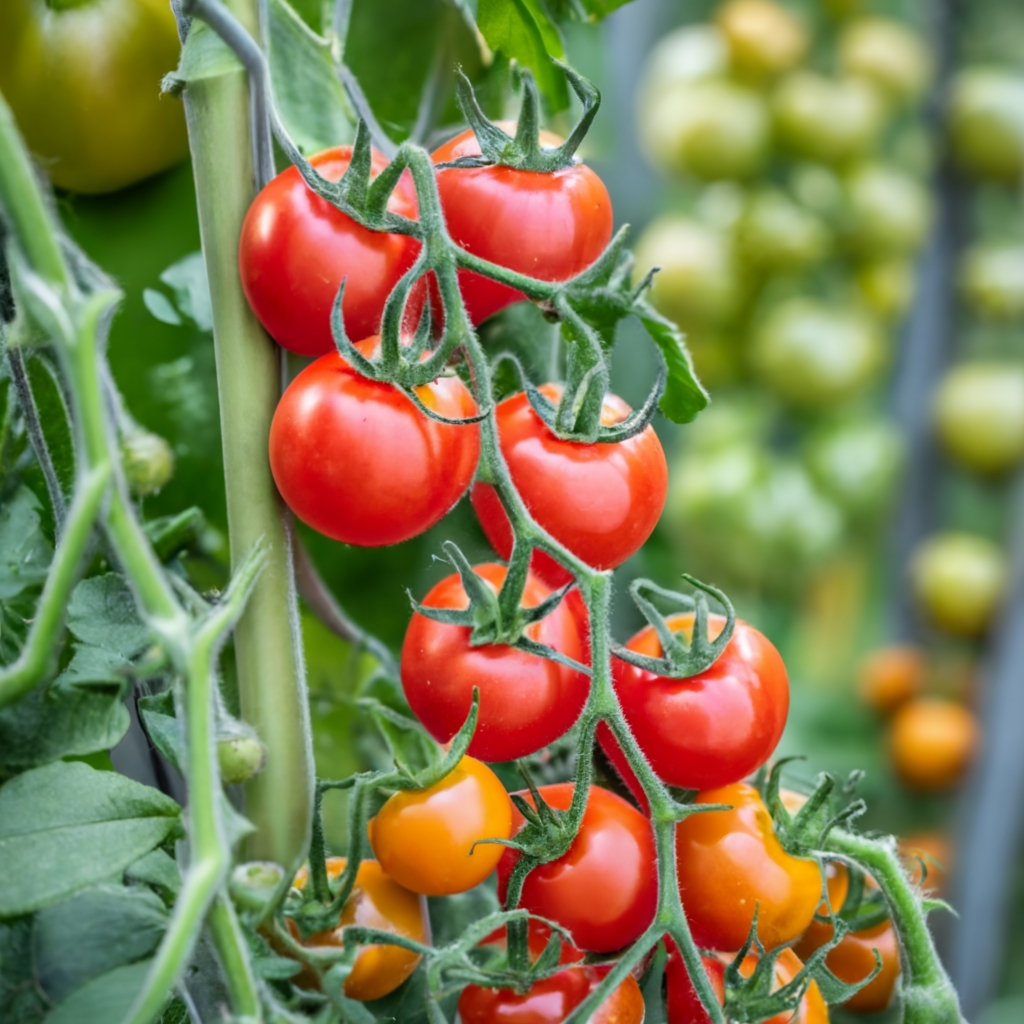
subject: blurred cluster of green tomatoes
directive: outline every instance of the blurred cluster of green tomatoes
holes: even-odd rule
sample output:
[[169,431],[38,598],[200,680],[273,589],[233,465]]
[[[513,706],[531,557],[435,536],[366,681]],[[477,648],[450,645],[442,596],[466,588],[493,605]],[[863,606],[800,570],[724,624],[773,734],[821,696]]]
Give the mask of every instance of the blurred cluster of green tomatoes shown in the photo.
[[796,10],[769,0],[731,0],[715,9],[709,22],[680,28],[661,40],[649,58],[639,103],[638,128],[642,147],[652,164],[678,181],[678,209],[664,213],[650,224],[636,248],[639,272],[660,266],[652,288],[656,304],[686,331],[695,361],[716,402],[687,435],[666,520],[687,556],[713,577],[766,593],[796,588],[846,541],[870,531],[888,505],[904,454],[900,432],[879,410],[897,328],[913,300],[916,258],[928,235],[934,213],[928,184],[932,147],[920,110],[933,80],[933,56],[923,35],[908,23],[828,4]]

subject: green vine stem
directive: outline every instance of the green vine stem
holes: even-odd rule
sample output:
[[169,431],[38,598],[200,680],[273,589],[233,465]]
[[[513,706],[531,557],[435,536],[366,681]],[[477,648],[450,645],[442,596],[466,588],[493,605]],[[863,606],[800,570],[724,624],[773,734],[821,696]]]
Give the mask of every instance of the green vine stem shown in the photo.
[[870,838],[834,828],[825,844],[828,850],[842,855],[867,870],[877,883],[886,901],[891,919],[900,941],[902,976],[900,987],[904,1012],[903,1024],[961,1024],[962,1018],[957,995],[937,953],[926,919],[926,910],[902,866],[895,842],[891,837]]
[[[279,354],[245,301],[236,265],[241,222],[255,194],[251,149],[249,91],[245,73],[239,69],[188,83],[183,94],[194,168],[203,250],[212,299],[231,557],[234,565],[262,538],[268,549],[267,564],[235,633],[241,716],[255,728],[268,752],[267,767],[246,786],[246,814],[258,829],[247,843],[248,857],[275,861],[288,868],[296,868],[305,855],[309,840],[313,787],[312,743],[289,536],[267,459],[269,427],[280,393],[281,382]],[[230,0],[229,9],[253,34],[257,25],[257,0]]]

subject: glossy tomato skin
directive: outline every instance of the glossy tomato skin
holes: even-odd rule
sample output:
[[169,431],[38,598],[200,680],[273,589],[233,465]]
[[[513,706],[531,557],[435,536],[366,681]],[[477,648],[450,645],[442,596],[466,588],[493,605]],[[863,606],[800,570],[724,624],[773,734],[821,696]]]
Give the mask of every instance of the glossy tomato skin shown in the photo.
[[[651,426],[623,442],[590,445],[558,439],[535,413],[524,392],[499,402],[496,412],[500,446],[516,488],[538,524],[590,566],[599,569],[615,568],[641,547],[653,531],[665,502],[668,480],[667,466],[661,443]],[[471,499],[485,533],[502,559],[511,555],[512,532],[495,490],[488,484],[476,483]],[[553,587],[562,586],[571,578],[567,571],[543,553],[535,553],[534,570]],[[609,426],[626,418],[630,408],[616,396],[608,395],[601,420]],[[555,402],[561,396],[559,386],[547,384],[540,390]]]
[[[579,833],[565,855],[530,872],[523,886],[520,906],[567,929],[579,949],[604,953],[622,949],[639,937],[652,921],[657,902],[657,872],[653,833],[649,822],[624,799],[598,786],[591,786]],[[571,782],[540,787],[541,796],[554,809],[567,810],[571,803],[574,787]],[[520,855],[516,850],[507,849],[498,864],[499,896],[504,899],[509,877]],[[524,818],[514,808],[513,835],[524,825]],[[532,797],[526,790],[519,795],[532,804]]]
[[428,789],[399,791],[389,799],[368,825],[370,843],[381,866],[395,881],[414,892],[434,896],[449,895],[466,891],[484,880],[495,867],[505,848],[496,844],[474,845],[480,839],[509,839],[512,825],[512,805],[499,779],[484,763],[465,756],[450,774]]
[[[284,500],[301,520],[332,539],[361,546],[383,546],[413,537],[436,523],[451,509],[468,487],[479,458],[479,429],[476,424],[450,425],[427,418],[397,387],[362,377],[337,352],[322,356],[299,373],[286,390],[274,414],[269,437],[269,455],[273,476]],[[458,377],[443,377],[416,390],[423,404],[451,419],[464,419],[476,415],[476,404]],[[375,338],[360,344],[364,354],[370,355],[377,342]]]
[[[421,243],[409,237],[367,230],[311,190],[293,165],[273,179],[255,198],[242,225],[239,249],[239,269],[245,297],[265,328],[281,346],[302,355],[317,356],[336,351],[330,325],[330,316],[341,281],[346,281],[342,310],[346,335],[353,341],[360,341],[378,332],[385,301],[401,276],[414,264]],[[351,146],[332,148],[310,158],[312,165],[328,181],[338,181],[349,167]],[[402,179],[387,204],[390,211],[414,220],[417,216],[416,194],[407,179]],[[425,297],[425,284],[416,283],[406,308],[406,318],[414,324]],[[388,163],[380,153],[372,153],[372,175],[378,175]]]
[[[524,996],[511,989],[493,989],[470,985],[463,992],[457,1005],[462,1024],[559,1024],[599,983],[610,967],[576,967],[562,971],[535,983]],[[632,976],[627,976],[589,1020],[594,1024],[641,1024],[644,1016],[644,1003],[638,984]]]
[[0,89],[10,106],[27,145],[56,186],[84,193],[103,193],[120,189],[178,163],[188,155],[188,140],[181,102],[161,93],[161,79],[176,68],[181,50],[173,13],[163,0],[103,0],[99,2],[55,2],[51,0],[5,0],[0,5]]
[[[667,993],[666,1007],[668,1024],[710,1024],[710,1017],[697,996],[678,949],[668,940],[669,956],[666,965]],[[829,1019],[827,1006],[816,983],[812,981],[795,1012],[788,1011],[772,1017],[763,1024],[828,1024]],[[725,954],[718,956],[702,956],[704,968],[720,1002],[724,1001],[724,974],[726,966],[732,959],[732,955]],[[799,972],[803,965],[795,953],[788,948],[781,952],[775,966],[776,989],[788,984]],[[749,977],[757,964],[757,957],[752,953],[744,959],[740,969],[742,974]]]
[[[704,672],[682,680],[662,677],[617,659],[613,660],[613,683],[629,727],[657,775],[666,783],[684,788],[705,789],[740,781],[765,763],[779,742],[786,723],[789,703],[788,677],[780,654],[765,636],[745,622],[737,621],[733,636],[718,660]],[[628,649],[647,656],[660,657],[664,653],[653,627],[647,626],[627,642]],[[693,613],[671,615],[666,621],[673,632],[693,633]],[[712,615],[709,622],[711,637],[718,636],[726,621],[722,616]],[[606,726],[601,734],[602,747],[611,735]]]
[[[467,752],[485,761],[508,761],[530,754],[561,736],[576,722],[590,689],[588,677],[566,666],[504,645],[470,646],[470,627],[443,624],[416,613],[407,628],[402,650],[401,674],[404,691],[413,711],[435,739],[447,743],[463,725],[470,711],[473,687],[480,689],[478,726]],[[586,658],[584,639],[575,609],[566,598],[547,617],[529,627],[526,635],[580,662]],[[465,608],[469,603],[458,574],[453,574],[436,585],[421,602],[428,607]],[[552,591],[531,574],[524,590],[523,605],[529,608],[541,603]],[[497,591],[506,576],[506,567],[496,564],[475,565],[475,571]]]
[[[344,946],[344,929],[351,925],[382,930],[422,943],[428,942],[427,927],[419,897],[398,884],[385,873],[376,861],[368,860],[360,864],[354,889],[343,910],[337,927],[303,938],[290,920],[289,927],[294,937],[309,948]],[[421,959],[418,954],[399,946],[370,945],[362,948],[344,985],[344,994],[351,999],[367,1001],[381,998],[395,989],[412,974]],[[346,866],[346,858],[332,857],[327,860],[328,878],[338,878]],[[317,978],[310,970],[296,977],[296,983],[303,987],[320,987]],[[308,870],[303,866],[294,882],[301,890],[308,882]]]
[[[450,236],[457,244],[474,255],[535,278],[559,282],[579,274],[598,258],[611,239],[613,220],[611,202],[607,190],[595,172],[580,162],[548,174],[495,165],[477,168],[454,168],[438,171],[437,185]],[[525,298],[521,292],[469,271],[459,270],[460,289],[472,323],[480,323],[505,306]],[[433,155],[434,163],[445,163],[481,153],[473,130],[468,130],[441,146]],[[542,145],[558,141],[544,133]]]
[[757,790],[744,782],[699,792],[696,802],[731,805],[733,810],[700,812],[691,815],[677,826],[677,872],[681,896],[696,943],[703,948],[724,951],[740,950],[752,925],[755,904],[758,908],[758,935],[765,948],[770,950],[799,936],[809,924],[821,900],[822,884],[817,862],[789,855],[776,838],[769,813]]

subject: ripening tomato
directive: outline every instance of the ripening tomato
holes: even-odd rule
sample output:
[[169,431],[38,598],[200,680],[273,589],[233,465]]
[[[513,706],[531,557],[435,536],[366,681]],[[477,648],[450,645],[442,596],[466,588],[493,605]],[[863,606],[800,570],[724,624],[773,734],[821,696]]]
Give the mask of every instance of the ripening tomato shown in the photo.
[[770,0],[730,0],[716,11],[715,20],[728,43],[733,70],[756,79],[773,77],[791,69],[801,60],[808,43],[807,35],[800,21],[786,8]]
[[954,79],[949,90],[948,124],[951,149],[960,166],[970,175],[984,179],[992,179],[1016,186],[1024,166],[1024,78],[1013,72],[994,68],[977,67],[964,69]]
[[[826,955],[825,964],[839,980],[851,984],[863,981],[875,968],[875,950],[881,958],[881,970],[875,978],[848,1000],[841,1004],[845,1009],[860,1013],[875,1013],[884,1010],[892,1000],[900,970],[900,953],[898,939],[891,923],[887,920],[869,928],[847,934]],[[833,927],[829,923],[813,921],[794,948],[796,955],[805,960],[823,945],[832,939]]]
[[902,780],[913,789],[923,791],[942,791],[953,787],[961,780],[978,746],[980,735],[977,719],[968,709],[958,703],[936,698],[921,697],[904,704],[893,717],[889,739],[889,750],[894,768]]
[[879,648],[873,651],[862,661],[859,671],[858,695],[863,703],[877,713],[884,716],[891,714],[901,705],[919,694],[923,688],[926,666],[922,648],[910,645],[897,645]]
[[[669,955],[666,965],[667,995],[666,1008],[668,1024],[710,1024],[710,1017],[699,1000],[680,953],[670,939],[667,943]],[[812,981],[795,1011],[787,1011],[769,1018],[763,1024],[828,1024],[829,1018],[827,1006],[816,983]],[[783,949],[775,963],[775,990],[783,987],[794,979],[804,965],[791,949]],[[724,972],[733,956],[726,954],[702,956],[703,965],[720,1002],[724,1002]],[[740,966],[740,973],[748,978],[753,972],[758,959],[756,954],[749,954]]]
[[[531,870],[523,886],[520,906],[569,930],[577,947],[602,954],[626,947],[640,936],[653,920],[657,899],[657,871],[653,832],[647,819],[624,799],[599,786],[591,786],[580,829],[565,856]],[[570,782],[540,787],[541,796],[553,809],[568,810],[575,786]],[[498,864],[499,896],[504,900],[509,877],[521,854],[507,848]],[[526,820],[514,809],[513,836],[520,830]],[[526,790],[519,794],[533,806],[533,798]]]
[[[346,281],[342,310],[346,336],[358,342],[378,332],[385,301],[400,278],[414,264],[421,243],[407,236],[367,230],[310,189],[294,165],[278,175],[256,196],[243,222],[239,246],[239,270],[245,297],[267,331],[282,347],[302,355],[317,356],[336,351],[330,325],[331,312],[342,280]],[[351,146],[332,148],[310,158],[313,167],[328,181],[340,181],[351,160]],[[387,203],[389,211],[413,220],[417,217],[417,202],[410,178],[402,178]],[[415,324],[426,293],[425,283],[416,282],[405,312],[409,322]],[[374,150],[371,175],[379,175],[388,161]]]
[[[495,989],[472,985],[466,987],[459,999],[458,1012],[462,1024],[558,1024],[593,991],[611,968],[587,966],[567,969],[534,983],[527,993],[521,995],[510,989]],[[644,1003],[637,981],[628,975],[588,1020],[593,1024],[642,1024],[644,1016]]]
[[[615,658],[613,662],[613,683],[630,729],[654,770],[665,783],[683,788],[706,789],[736,782],[755,771],[767,761],[782,736],[788,714],[789,692],[787,673],[778,651],[764,635],[743,621],[737,620],[732,638],[714,665],[697,675],[680,679],[664,678]],[[628,649],[650,657],[662,657],[663,649],[653,626],[647,626],[627,642]],[[694,613],[671,615],[666,621],[672,631],[692,636]],[[602,723],[598,735],[605,751],[616,742],[606,724]],[[709,624],[712,639],[721,632],[726,619],[712,614]]]
[[[287,922],[294,938],[309,948],[344,946],[344,929],[352,925],[381,930],[422,943],[428,942],[427,926],[419,897],[392,880],[376,861],[366,860],[360,864],[354,888],[342,911],[338,926],[303,939],[293,921]],[[348,998],[364,1001],[379,999],[394,990],[412,974],[421,959],[419,955],[403,947],[387,945],[369,945],[362,948],[344,985],[344,993]],[[338,878],[346,866],[346,858],[332,857],[327,860],[328,878]],[[294,980],[302,987],[319,987],[319,983],[312,971],[305,971]],[[302,890],[308,882],[308,868],[303,867],[295,878],[295,885]]]
[[[602,181],[593,170],[576,160],[569,166],[547,174],[497,165],[474,168],[453,168],[437,171],[437,186],[449,234],[457,244],[475,256],[541,280],[564,281],[582,272],[598,258],[611,239],[613,223],[611,200]],[[476,325],[509,304],[526,298],[521,292],[469,271],[459,270],[460,289],[471,321]],[[471,128],[450,140],[433,153],[434,163],[445,163],[481,154],[479,144]],[[547,132],[541,134],[541,145],[555,147],[561,140]],[[515,126],[502,124],[509,131]]]
[[1024,460],[1024,370],[1017,363],[984,362],[961,362],[946,373],[935,394],[933,414],[938,434],[946,452],[964,467],[979,473],[994,474],[1004,473]]
[[[571,668],[506,645],[470,645],[470,627],[443,624],[416,613],[412,617],[404,639],[401,663],[402,684],[411,708],[431,735],[440,742],[448,742],[465,722],[470,710],[474,686],[480,690],[478,726],[468,749],[472,756],[490,761],[507,761],[528,755],[559,738],[573,725],[583,708],[589,689],[588,677]],[[584,634],[574,605],[566,598],[547,617],[527,628],[527,636],[579,662],[586,658]],[[437,584],[422,601],[428,607],[467,608],[468,599],[458,574],[452,574]],[[552,591],[532,574],[527,581],[522,600],[524,607],[535,607],[548,597]],[[476,572],[497,592],[506,576],[506,567],[496,564],[475,565]]]
[[874,145],[884,123],[884,106],[875,87],[860,78],[850,77],[831,79],[808,70],[797,70],[780,82],[772,101],[775,128],[783,144],[797,156],[828,164],[843,164],[866,154]]
[[767,273],[786,273],[798,271],[823,259],[830,246],[830,234],[819,218],[793,201],[779,189],[765,186],[751,196],[737,225],[737,249],[754,267]]
[[996,612],[1005,588],[1007,574],[1006,559],[999,547],[987,538],[969,533],[949,532],[934,535],[922,543],[913,554],[910,567],[912,590],[919,603],[937,625],[948,632],[966,636],[978,636],[988,628]]
[[[285,391],[274,414],[268,441],[272,474],[284,500],[301,520],[332,539],[361,546],[378,546],[396,543],[421,533],[440,520],[466,491],[479,459],[479,429],[476,424],[450,425],[427,418],[397,387],[363,377],[337,352],[322,356],[299,373]],[[471,395],[458,376],[444,376],[416,390],[423,405],[450,419],[467,419],[478,412]],[[371,355],[379,340],[373,337],[358,345],[365,355]]]
[[930,226],[932,214],[930,195],[917,179],[896,168],[872,161],[860,166],[850,173],[845,182],[848,220],[846,238],[851,247],[862,256],[874,259],[909,256],[921,247]]
[[5,0],[0,5],[0,90],[9,104],[27,145],[56,186],[84,193],[103,193],[120,189],[174,165],[188,155],[188,140],[181,102],[161,93],[161,79],[176,68],[181,50],[174,17],[166,0]]
[[400,884],[414,892],[432,896],[449,895],[466,891],[484,880],[496,866],[504,848],[496,844],[473,845],[482,839],[509,839],[512,825],[512,805],[501,782],[489,767],[471,757],[465,757],[444,779],[427,789],[398,791],[390,798],[368,825],[370,844],[383,869]]
[[[587,564],[597,569],[615,568],[638,550],[652,533],[665,502],[668,481],[666,460],[660,441],[651,425],[627,440],[614,443],[582,444],[557,438],[534,411],[524,392],[501,401],[496,411],[500,447],[517,490],[537,523]],[[485,533],[499,555],[507,560],[512,550],[512,530],[494,487],[479,482],[473,487],[472,502]],[[571,575],[547,555],[538,551],[534,557],[534,570],[555,588],[569,581]],[[607,395],[601,419],[606,426],[625,420],[631,409],[617,396]],[[539,389],[555,403],[561,395],[560,385],[546,384]]]
[[741,949],[751,928],[755,906],[759,906],[758,937],[767,950],[792,940],[806,929],[822,898],[822,879],[815,860],[789,855],[778,842],[769,813],[756,788],[743,782],[723,787],[699,792],[696,803],[732,805],[732,810],[694,813],[677,825],[677,871],[681,897],[696,943],[703,948],[726,951]]
[[919,36],[910,28],[896,20],[879,17],[863,17],[852,21],[844,27],[839,40],[839,66],[844,74],[862,77],[874,83],[894,102],[904,105],[916,103],[924,96],[932,79],[933,69],[932,55]]

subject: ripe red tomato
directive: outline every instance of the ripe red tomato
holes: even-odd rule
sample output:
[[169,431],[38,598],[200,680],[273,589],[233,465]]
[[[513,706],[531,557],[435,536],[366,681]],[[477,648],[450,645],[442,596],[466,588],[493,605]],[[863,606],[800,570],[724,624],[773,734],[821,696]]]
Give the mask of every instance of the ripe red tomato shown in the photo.
[[702,812],[691,815],[677,825],[677,874],[682,902],[697,945],[710,950],[735,951],[742,947],[752,926],[755,905],[758,909],[758,935],[765,949],[772,949],[797,937],[808,927],[822,898],[822,880],[817,862],[788,854],[776,838],[771,817],[757,790],[744,782],[700,792],[696,802],[731,805],[732,810]]
[[[525,878],[520,905],[534,914],[549,919],[569,930],[578,949],[604,953],[621,949],[636,940],[650,924],[656,908],[657,894],[656,858],[653,833],[649,822],[624,799],[598,786],[591,786],[580,829],[567,853],[555,861],[537,867]],[[553,809],[568,810],[575,787],[571,782],[540,787],[541,796]],[[507,848],[498,864],[499,896],[504,900],[510,874],[521,854]],[[524,824],[524,819],[516,808],[513,812],[513,837]],[[526,790],[520,794],[533,805],[532,797]]]
[[[891,1002],[900,970],[900,953],[898,939],[890,921],[884,921],[879,924],[860,931],[847,933],[825,958],[825,964],[840,980],[851,984],[862,981],[875,969],[874,950],[878,951],[882,964],[881,970],[873,980],[843,1004],[846,1009],[862,1013],[875,1013],[884,1010]],[[833,929],[831,924],[813,921],[794,948],[798,956],[805,959],[832,938]]]
[[[669,956],[666,964],[667,996],[666,1005],[668,1024],[710,1024],[710,1017],[700,1002],[677,948],[668,940]],[[815,981],[811,982],[795,1012],[790,1010],[772,1017],[763,1024],[828,1024],[829,1018],[827,1006]],[[803,967],[802,963],[791,949],[783,949],[775,964],[775,990],[791,982]],[[726,966],[732,959],[731,955],[701,957],[705,970],[720,1001],[724,1001],[724,974]],[[755,954],[749,954],[740,967],[741,974],[748,977],[752,974],[758,958]]]
[[[550,660],[502,644],[470,646],[470,628],[440,623],[417,613],[412,617],[404,639],[401,662],[402,683],[411,708],[432,736],[440,742],[450,741],[469,715],[474,686],[480,690],[479,715],[476,731],[468,749],[472,756],[489,761],[507,761],[528,755],[559,738],[573,725],[583,708],[589,689],[589,679],[579,672]],[[585,657],[584,637],[572,604],[566,598],[553,612],[527,629],[527,636],[581,662]],[[458,574],[452,574],[437,584],[424,598],[423,605],[442,608],[467,608],[468,599]],[[522,601],[524,607],[535,607],[548,597],[552,591],[532,575],[527,580]],[[496,564],[477,565],[474,570],[497,591],[506,576],[506,567]]]
[[[613,221],[611,203],[607,190],[595,172],[577,161],[570,166],[551,173],[540,173],[499,166],[448,169],[437,172],[437,184],[451,239],[471,254],[535,278],[551,281],[564,281],[578,274],[595,261],[610,241]],[[469,317],[476,325],[504,307],[524,298],[523,293],[469,271],[459,270],[460,287]],[[481,154],[474,132],[469,129],[434,151],[434,163],[443,163]],[[559,139],[542,132],[542,145],[558,145]]]
[[[511,989],[494,989],[471,985],[466,987],[460,997],[458,1011],[462,1024],[558,1024],[593,991],[611,967],[577,967],[562,971],[535,983],[526,994],[520,995]],[[627,976],[590,1018],[591,1024],[641,1024],[644,1017],[644,1003],[638,984],[632,976]]]
[[[650,425],[629,440],[608,444],[584,444],[558,439],[535,413],[524,392],[500,402],[496,411],[500,445],[515,486],[538,524],[585,562],[597,569],[610,569],[622,563],[643,545],[654,529],[666,500],[668,473],[661,443]],[[508,518],[492,485],[476,483],[471,499],[486,535],[502,559],[511,555],[512,533]],[[572,576],[544,552],[534,552],[533,570],[553,587],[563,586]],[[606,399],[601,422],[610,426],[627,418],[630,408],[619,398],[610,394]],[[554,402],[561,394],[560,385],[546,384],[539,389]]]
[[473,845],[480,839],[509,839],[512,825],[512,805],[499,779],[486,765],[470,757],[464,757],[451,773],[438,783],[425,789],[400,791],[392,795],[368,825],[369,840],[375,855],[387,874],[413,892],[435,896],[464,892],[483,881],[497,864],[505,848],[496,844]]
[[[269,450],[272,473],[284,500],[302,521],[335,540],[362,546],[378,546],[396,543],[421,533],[442,519],[469,486],[479,458],[479,426],[443,424],[427,417],[396,387],[364,378],[336,352],[322,356],[298,374],[283,394],[270,427]],[[422,404],[451,419],[474,417],[478,408],[460,379],[450,375],[416,389]],[[372,337],[359,346],[369,356],[379,341]]]
[[[741,780],[765,763],[779,742],[786,723],[789,701],[788,673],[777,650],[762,633],[738,619],[733,636],[718,660],[709,668],[696,676],[680,679],[665,678],[616,659],[613,663],[613,682],[628,725],[655,772],[669,785],[697,789],[717,787]],[[660,657],[663,651],[653,626],[647,626],[628,641],[627,648],[650,657]],[[669,629],[692,636],[694,614],[684,613],[668,617]],[[613,734],[604,722],[597,733],[603,748],[618,767]],[[717,637],[726,622],[723,616],[711,615],[710,634]]]
[[[330,327],[330,314],[342,279],[347,280],[342,309],[347,336],[355,342],[378,332],[385,301],[401,276],[413,265],[421,244],[410,237],[367,230],[309,189],[294,165],[277,176],[258,194],[246,216],[240,236],[239,266],[242,285],[248,302],[267,331],[282,346],[301,355],[317,356],[336,351]],[[312,165],[328,181],[338,181],[350,165],[351,147],[335,147],[310,158]],[[409,178],[404,178],[393,192],[388,205],[390,211],[414,220],[417,216],[417,200]],[[427,289],[419,281],[407,307],[407,316],[415,323]],[[388,162],[380,153],[372,153],[372,175],[380,174]]]
[[[287,922],[294,938],[309,948],[344,946],[344,928],[354,925],[382,930],[423,943],[427,942],[427,926],[419,897],[392,880],[376,861],[366,860],[360,864],[354,889],[343,909],[337,927],[303,938],[292,921]],[[412,974],[421,959],[419,955],[401,946],[370,945],[362,948],[344,985],[344,994],[349,998],[363,1001],[379,999],[394,990]],[[332,857],[327,860],[328,877],[337,879],[346,866],[346,858]],[[312,971],[305,971],[295,979],[301,987],[318,988],[320,983]],[[308,869],[304,866],[296,876],[295,885],[301,890],[308,882]]]

